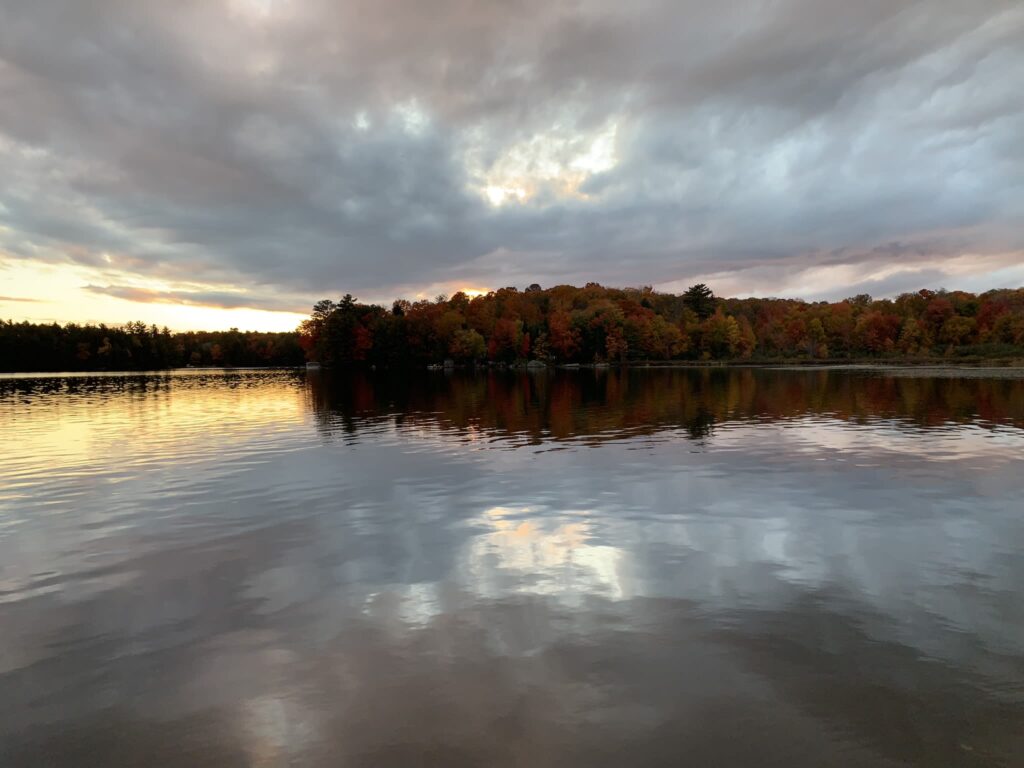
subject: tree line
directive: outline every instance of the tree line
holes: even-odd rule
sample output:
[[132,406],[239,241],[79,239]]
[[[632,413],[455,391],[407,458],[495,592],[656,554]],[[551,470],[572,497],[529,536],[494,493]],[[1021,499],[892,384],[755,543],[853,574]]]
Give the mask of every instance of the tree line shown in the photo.
[[461,292],[424,301],[395,301],[391,308],[359,302],[349,294],[339,301],[321,300],[299,328],[300,342],[309,360],[337,368],[352,365],[393,366],[435,364],[448,360],[456,364],[573,363],[617,363],[680,360],[799,360],[1024,358],[1024,289],[993,290],[979,295],[960,291],[924,290],[885,300],[859,295],[833,303],[771,298],[726,299],[717,297],[701,283],[678,295],[656,291],[649,287],[616,289],[591,283],[581,288],[564,285],[545,290],[535,284],[523,291],[509,287],[473,297]]
[[1003,289],[979,293],[923,290],[884,300],[861,295],[831,303],[771,298],[724,299],[701,283],[678,295],[646,287],[617,289],[590,283],[585,286],[506,288],[472,297],[462,292],[423,301],[396,300],[391,307],[361,303],[351,296],[318,302],[296,332],[280,333],[229,331],[176,333],[137,321],[121,326],[0,322],[0,371],[142,370],[189,366],[299,366],[308,360],[334,367],[359,366],[398,367],[438,364],[448,360],[460,365],[545,363],[616,363],[683,360],[807,360],[1024,358],[1024,289]]
[[67,324],[38,324],[0,320],[0,371],[65,371],[150,370],[190,366],[296,366],[304,364],[305,357],[296,332],[280,333],[229,331],[172,333],[169,329],[137,322],[119,326]]

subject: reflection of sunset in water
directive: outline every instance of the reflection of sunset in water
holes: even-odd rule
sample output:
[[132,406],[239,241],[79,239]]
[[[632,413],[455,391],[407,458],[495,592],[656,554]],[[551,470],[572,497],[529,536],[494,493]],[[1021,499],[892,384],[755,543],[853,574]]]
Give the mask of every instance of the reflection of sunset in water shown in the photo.
[[249,372],[198,372],[131,376],[77,375],[59,381],[45,375],[22,380],[10,376],[0,379],[0,394],[6,387],[18,386],[18,398],[0,398],[0,420],[10,420],[17,426],[19,443],[17,455],[36,465],[41,458],[69,470],[119,460],[130,466],[164,458],[176,461],[196,459],[232,449],[239,441],[258,440],[260,434],[277,433],[305,422],[303,391],[287,376]]

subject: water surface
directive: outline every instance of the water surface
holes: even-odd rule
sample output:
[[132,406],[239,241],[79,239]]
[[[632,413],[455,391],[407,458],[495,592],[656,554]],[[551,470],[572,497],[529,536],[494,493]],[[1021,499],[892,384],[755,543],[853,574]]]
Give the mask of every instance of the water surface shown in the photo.
[[743,370],[638,370],[522,374],[308,375],[288,370],[0,377],[0,765],[138,766],[622,766],[1020,766],[1024,752],[1024,380],[989,373]]

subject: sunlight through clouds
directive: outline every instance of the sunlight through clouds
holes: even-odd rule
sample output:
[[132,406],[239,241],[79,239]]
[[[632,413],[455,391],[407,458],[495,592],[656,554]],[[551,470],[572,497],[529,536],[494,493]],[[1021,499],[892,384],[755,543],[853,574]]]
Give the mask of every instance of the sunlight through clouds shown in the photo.
[[240,16],[253,19],[260,21],[265,21],[269,20],[273,13],[289,2],[289,0],[228,0],[229,7],[231,12]]
[[468,152],[468,163],[473,177],[483,181],[477,189],[493,207],[514,203],[525,203],[543,194],[559,199],[586,199],[590,196],[581,189],[589,177],[613,169],[617,162],[616,147],[617,123],[613,119],[596,132],[583,133],[557,125],[547,132],[538,134],[514,144],[505,150],[488,167],[483,167],[479,148]]

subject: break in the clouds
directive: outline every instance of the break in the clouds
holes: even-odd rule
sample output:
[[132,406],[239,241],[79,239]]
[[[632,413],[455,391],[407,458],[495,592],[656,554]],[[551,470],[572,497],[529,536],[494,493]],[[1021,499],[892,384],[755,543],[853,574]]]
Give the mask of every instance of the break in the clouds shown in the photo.
[[986,287],[1024,282],[1024,156],[1019,149],[1024,132],[1024,7],[1016,0],[787,0],[775,2],[550,2],[235,0],[169,3],[144,0],[0,0],[0,277],[18,298],[46,298],[47,285],[25,283],[34,268],[73,271],[79,298],[281,310],[345,292],[380,300],[456,288],[591,281],[677,287],[702,278],[722,293],[764,293],[827,297],[867,288],[878,296],[916,287]]

